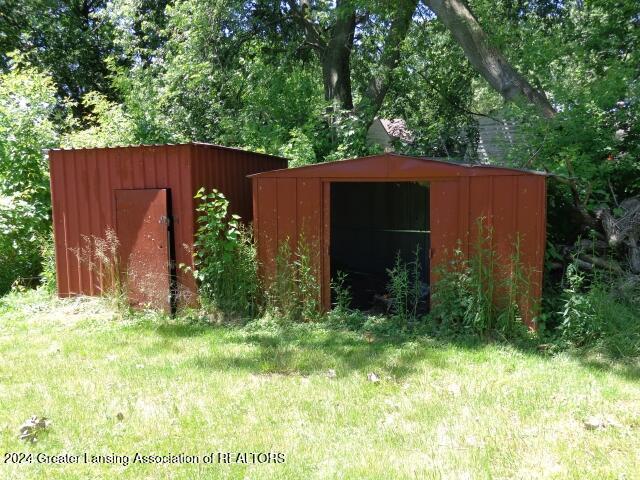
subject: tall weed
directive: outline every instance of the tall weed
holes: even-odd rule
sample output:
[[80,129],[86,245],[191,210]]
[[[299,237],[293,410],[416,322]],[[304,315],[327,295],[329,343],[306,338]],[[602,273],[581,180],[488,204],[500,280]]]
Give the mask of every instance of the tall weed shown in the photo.
[[279,246],[275,261],[275,271],[269,282],[266,294],[267,298],[267,308],[271,314],[284,320],[297,322],[318,320],[321,316],[320,293],[320,287],[316,276],[317,272],[312,262],[311,253],[312,249],[302,234],[298,239],[296,249],[292,253],[289,241],[285,241]]
[[596,348],[610,356],[617,358],[640,356],[640,307],[617,290],[615,275],[600,273],[589,275],[579,270],[575,264],[570,264],[565,275],[566,285],[561,296],[559,335],[564,343],[577,347]]
[[417,319],[419,306],[424,293],[421,281],[420,247],[416,246],[413,260],[408,263],[403,262],[399,251],[397,253],[394,265],[391,269],[387,269],[389,280],[387,287],[387,293],[390,300],[390,305],[392,313],[404,322],[409,322]]
[[337,313],[348,313],[351,309],[352,296],[350,288],[346,283],[347,279],[347,274],[341,271],[338,271],[336,277],[331,282],[331,289],[334,295],[335,299],[333,306],[333,310]]
[[48,294],[52,295],[56,292],[57,286],[55,252],[55,245],[52,231],[50,231],[48,235],[41,241],[42,271],[40,276],[41,280],[41,286]]
[[491,229],[484,226],[484,220],[480,219],[477,224],[477,236],[473,246],[471,255],[467,258],[460,247],[456,249],[450,262],[436,270],[438,281],[432,288],[431,309],[429,317],[438,331],[443,332],[485,335],[495,332],[507,337],[519,336],[524,330],[523,317],[521,310],[522,301],[529,296],[529,282],[520,258],[520,241],[516,238],[512,255],[507,259],[498,258],[493,246],[493,233]]
[[117,310],[123,312],[129,309],[128,297],[126,285],[126,272],[122,269],[119,252],[120,244],[116,232],[109,227],[103,236],[83,235],[81,247],[72,250],[80,262],[88,266],[89,271],[97,278],[97,288],[102,296]]

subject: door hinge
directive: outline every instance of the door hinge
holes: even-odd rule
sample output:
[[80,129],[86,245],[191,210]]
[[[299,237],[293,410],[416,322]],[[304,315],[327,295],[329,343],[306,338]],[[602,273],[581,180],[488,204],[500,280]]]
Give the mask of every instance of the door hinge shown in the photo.
[[170,226],[172,222],[171,221],[171,217],[162,215],[164,216],[160,216],[158,224],[159,223],[164,224],[168,226]]

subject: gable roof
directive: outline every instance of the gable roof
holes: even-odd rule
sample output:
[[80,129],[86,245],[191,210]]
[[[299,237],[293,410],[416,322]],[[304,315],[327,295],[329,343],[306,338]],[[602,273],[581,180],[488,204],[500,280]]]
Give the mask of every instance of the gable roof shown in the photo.
[[308,165],[298,167],[267,171],[251,175],[248,177],[271,178],[305,177],[342,178],[373,179],[396,178],[401,179],[472,176],[529,175],[537,175],[546,176],[547,174],[543,172],[496,166],[457,163],[429,158],[404,155],[389,152],[382,154]]

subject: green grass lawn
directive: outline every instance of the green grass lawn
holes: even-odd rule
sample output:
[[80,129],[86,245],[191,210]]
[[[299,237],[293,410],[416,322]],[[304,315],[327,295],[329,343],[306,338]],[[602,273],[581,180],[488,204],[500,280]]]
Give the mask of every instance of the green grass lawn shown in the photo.
[[[38,293],[13,295],[0,301],[0,461],[7,452],[74,454],[162,455],[183,453],[202,457],[211,452],[281,452],[286,462],[277,464],[197,464],[61,465],[0,463],[0,478],[289,478],[384,479],[407,478],[563,478],[624,479],[640,478],[640,388],[637,365],[608,363],[600,359],[564,353],[552,356],[498,344],[463,345],[424,338],[380,338],[315,326],[295,326],[284,329],[265,322],[248,327],[217,327],[149,316],[123,320],[94,299],[51,300]],[[20,424],[33,415],[47,416],[52,423],[33,445],[17,439]],[[584,420],[601,416],[603,426],[589,429]],[[375,373],[381,381],[369,381],[369,373]]]

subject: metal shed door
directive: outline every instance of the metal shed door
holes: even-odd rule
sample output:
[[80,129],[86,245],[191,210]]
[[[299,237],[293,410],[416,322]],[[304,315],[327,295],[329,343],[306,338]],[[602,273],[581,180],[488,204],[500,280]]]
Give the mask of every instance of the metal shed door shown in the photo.
[[116,229],[119,241],[121,280],[124,284],[130,301],[132,305],[149,305],[170,312],[171,301],[170,292],[171,283],[168,205],[168,189],[140,189],[138,190],[115,190],[116,212]]

